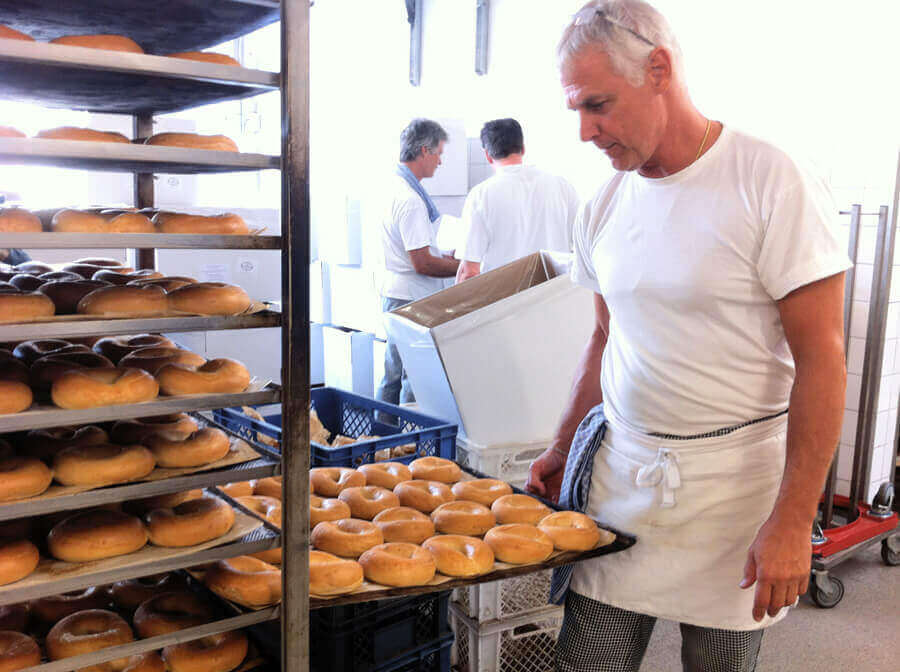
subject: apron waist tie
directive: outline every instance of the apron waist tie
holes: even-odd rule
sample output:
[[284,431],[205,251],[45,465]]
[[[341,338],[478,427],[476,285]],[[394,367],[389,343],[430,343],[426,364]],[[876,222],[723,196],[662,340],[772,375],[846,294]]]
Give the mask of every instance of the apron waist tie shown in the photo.
[[642,466],[637,473],[635,482],[638,487],[651,487],[662,486],[662,499],[660,504],[661,508],[672,508],[676,505],[675,490],[681,487],[681,478],[676,454],[668,448],[660,448],[653,463]]

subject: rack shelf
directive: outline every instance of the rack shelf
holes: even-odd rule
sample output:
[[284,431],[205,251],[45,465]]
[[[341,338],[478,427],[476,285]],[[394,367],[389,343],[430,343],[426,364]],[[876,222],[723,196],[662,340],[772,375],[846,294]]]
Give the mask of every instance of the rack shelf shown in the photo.
[[30,0],[26,3],[16,0],[0,0],[0,13],[6,25],[30,35],[38,40],[49,40],[63,35],[82,34],[119,34],[127,36],[139,43],[146,52],[160,54],[203,49],[229,40],[275,22],[279,17],[280,1],[272,0],[158,0],[152,3],[130,0]]
[[279,250],[281,246],[281,237],[268,235],[213,235],[137,233],[133,234],[108,234],[42,232],[44,233],[2,233],[2,239],[5,246],[17,248],[42,249],[111,249],[115,248],[194,249],[236,249]]
[[202,105],[243,98],[279,89],[279,74],[232,66],[158,56],[109,51],[71,46],[0,39],[0,98],[37,103],[45,106],[96,112],[137,114],[174,112]]
[[280,157],[259,154],[204,150],[137,144],[26,138],[0,138],[0,164],[41,165],[115,172],[184,174],[195,173],[216,173],[280,169]]

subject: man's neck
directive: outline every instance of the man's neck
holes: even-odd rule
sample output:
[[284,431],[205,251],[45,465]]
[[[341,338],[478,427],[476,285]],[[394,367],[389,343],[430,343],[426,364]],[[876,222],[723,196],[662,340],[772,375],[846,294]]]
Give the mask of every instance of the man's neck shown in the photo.
[[682,170],[708,151],[718,138],[723,127],[718,122],[710,121],[707,134],[707,118],[692,106],[688,111],[670,118],[666,125],[665,136],[652,157],[639,169],[639,173],[645,177],[654,178],[666,177]]
[[412,161],[410,162],[402,162],[413,174],[420,183],[424,176],[424,170],[422,165],[417,161]]
[[511,154],[506,157],[499,159],[493,159],[493,161],[495,168],[517,165],[521,165],[523,162],[523,154]]

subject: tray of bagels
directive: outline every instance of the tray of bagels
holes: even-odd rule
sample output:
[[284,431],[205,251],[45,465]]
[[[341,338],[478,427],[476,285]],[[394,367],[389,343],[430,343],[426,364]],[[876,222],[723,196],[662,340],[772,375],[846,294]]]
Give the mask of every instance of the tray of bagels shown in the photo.
[[529,573],[627,549],[636,542],[633,536],[602,526],[584,514],[562,510],[554,504],[526,494],[504,482],[460,467],[456,462],[437,457],[422,457],[407,465],[395,462],[375,462],[355,469],[336,467],[310,469],[310,595],[310,608],[437,591]]

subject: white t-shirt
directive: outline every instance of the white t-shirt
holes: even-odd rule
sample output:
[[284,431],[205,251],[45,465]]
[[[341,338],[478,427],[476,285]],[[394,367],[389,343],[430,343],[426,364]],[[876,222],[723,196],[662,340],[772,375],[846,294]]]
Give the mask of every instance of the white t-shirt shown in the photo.
[[535,167],[521,165],[500,166],[496,174],[473,188],[467,196],[462,216],[466,239],[463,247],[456,256],[467,261],[480,262],[483,273],[540,250],[572,252],[572,229],[579,205],[578,193],[565,179],[543,172]]
[[441,278],[426,276],[416,272],[407,251],[428,247],[431,254],[439,257],[441,253],[436,242],[439,220],[433,223],[429,220],[427,208],[422,199],[402,177],[395,175],[387,183],[386,205],[382,221],[382,241],[386,271],[381,293],[385,297],[412,300],[422,298],[442,289],[444,285]]
[[573,280],[602,295],[610,311],[610,334],[603,357],[601,381],[606,408],[641,431],[693,435],[767,416],[787,409],[795,368],[775,302],[799,287],[849,269],[851,265],[834,221],[837,213],[827,188],[774,146],[726,127],[709,151],[686,169],[665,178],[648,179],[635,172],[617,173],[583,209],[576,224]]

